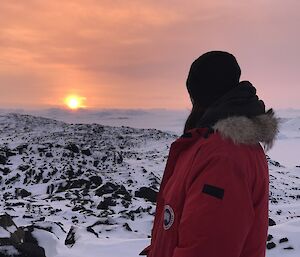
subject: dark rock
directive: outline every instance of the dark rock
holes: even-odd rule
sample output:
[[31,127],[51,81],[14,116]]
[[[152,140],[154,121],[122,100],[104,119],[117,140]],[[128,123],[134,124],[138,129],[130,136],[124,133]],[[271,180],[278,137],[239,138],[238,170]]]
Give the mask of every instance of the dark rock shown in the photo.
[[[11,216],[5,213],[5,214],[0,215],[0,228],[7,231],[10,236],[7,238],[0,238],[0,245],[11,245],[18,244],[22,242],[24,238],[24,232],[18,228],[12,219]],[[11,227],[14,227],[14,232],[11,232]],[[9,230],[7,229],[10,228]]]
[[266,249],[272,249],[276,247],[276,244],[273,242],[268,242],[266,247],[268,248]]
[[74,169],[72,165],[69,165],[68,169],[67,169],[66,173],[69,179],[71,179],[75,177]]
[[270,233],[267,238],[267,241],[271,241],[273,238],[273,237]]
[[72,211],[77,211],[84,210],[86,209],[82,206],[76,206],[72,208]]
[[26,256],[31,257],[31,256],[38,257],[46,257],[44,249],[42,247],[38,246],[38,242],[37,240],[32,234],[35,228],[35,226],[31,225],[29,226],[20,228],[24,231],[24,243],[17,246],[17,249],[23,253],[25,257]]
[[97,209],[107,210],[109,206],[116,206],[117,204],[115,200],[111,197],[105,197],[103,201],[101,201],[97,207]]
[[47,186],[47,194],[53,194],[54,190],[54,188],[55,188],[53,184],[51,184]]
[[24,171],[28,170],[30,167],[29,165],[20,165],[18,168],[19,170]]
[[[32,235],[33,230],[33,226],[26,227],[22,227],[18,228],[13,221],[11,217],[7,214],[0,216],[0,227],[8,231],[6,228],[9,227],[14,226],[15,228],[14,232],[10,233],[10,237],[8,238],[0,238],[0,245],[10,246],[13,250],[14,247],[20,253],[14,256],[18,257],[46,257],[45,252],[43,248],[39,246],[37,241]],[[7,255],[3,255],[1,256],[5,256]],[[11,227],[10,230],[11,232]],[[1,248],[0,251],[1,253]]]
[[16,247],[20,252],[21,250],[22,255],[19,256],[21,257],[46,257],[44,248],[41,247],[35,244],[24,242]]
[[0,171],[3,172],[3,175],[7,175],[12,171],[8,168],[6,167],[2,169],[0,167]]
[[93,166],[96,167],[99,165],[99,161],[97,160],[96,159],[93,163]]
[[16,156],[16,153],[11,151],[10,149],[5,149],[6,157],[8,158],[14,156]]
[[288,238],[284,237],[286,238],[282,238],[279,240],[279,244],[280,243],[288,242]]
[[3,196],[4,200],[8,200],[9,198],[13,198],[12,197],[11,193],[7,192],[3,194]]
[[6,164],[8,159],[4,154],[0,154],[0,164],[5,165]]
[[70,248],[74,246],[73,245],[76,243],[76,236],[75,238],[76,234],[77,228],[73,226],[72,225],[69,231],[65,240],[65,245]]
[[98,189],[96,190],[95,195],[100,196],[101,196],[108,193],[112,193],[118,189],[119,187],[119,186],[114,184],[110,182],[108,182],[102,186]]
[[141,198],[143,198],[151,202],[155,203],[156,201],[157,194],[158,192],[153,190],[152,188],[146,187],[142,187],[137,191],[135,192],[135,196]]
[[73,143],[69,143],[65,148],[65,149],[69,150],[74,153],[79,153],[79,149],[77,145]]
[[53,154],[51,152],[47,152],[45,156],[49,158],[53,157]]
[[88,225],[87,230],[87,231],[93,234],[98,238],[99,236],[90,225],[89,227]]
[[276,224],[276,223],[273,219],[269,218],[269,226],[275,226]]
[[124,223],[123,226],[127,231],[132,231],[132,230],[129,225],[128,223]]
[[39,153],[45,153],[47,151],[47,147],[40,147],[37,149]]
[[91,156],[92,154],[90,150],[91,149],[83,149],[82,148],[81,153],[87,156]]
[[66,183],[60,183],[56,191],[56,193],[65,192],[68,188],[68,184]]
[[14,206],[12,207],[19,206],[24,207],[25,205],[25,203],[23,202],[15,202],[11,203],[6,203],[7,206]]
[[28,145],[26,144],[22,144],[24,145],[17,146],[16,150],[17,150],[19,154],[23,154],[28,147]]
[[32,219],[34,217],[30,215],[23,215],[23,217],[22,215],[23,219]]
[[127,209],[129,207],[130,203],[129,201],[123,200],[122,199],[121,204]]
[[102,178],[99,176],[91,176],[89,179],[91,182],[92,183],[96,186],[94,187],[99,187],[102,183]]
[[118,164],[121,164],[123,162],[123,158],[121,153],[119,152],[115,152],[114,157],[114,162]]
[[70,184],[68,188],[72,189],[76,188],[89,187],[90,183],[90,181],[83,179],[76,179],[78,180],[73,180]]
[[6,228],[11,226],[15,226],[16,228],[16,226],[12,219],[10,215],[6,214],[2,214],[1,216],[0,214],[0,225],[2,228]]
[[19,196],[22,198],[27,197],[31,195],[31,192],[29,192],[26,190],[21,188],[17,188],[16,187],[15,192],[16,197],[20,197]]
[[101,159],[102,162],[105,162],[108,157],[107,156],[103,156]]
[[285,250],[291,250],[295,249],[291,246],[283,248]]
[[118,197],[118,195],[122,195],[124,197],[122,198],[128,201],[131,201],[132,197],[131,195],[122,184],[113,194],[114,197]]

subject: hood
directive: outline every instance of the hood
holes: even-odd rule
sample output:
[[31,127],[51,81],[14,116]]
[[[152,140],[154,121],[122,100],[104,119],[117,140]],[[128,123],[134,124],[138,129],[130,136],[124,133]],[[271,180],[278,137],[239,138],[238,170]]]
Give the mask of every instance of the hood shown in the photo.
[[234,143],[239,144],[253,144],[262,143],[265,149],[268,150],[272,148],[278,132],[279,118],[276,118],[273,111],[269,110],[267,113],[249,118],[245,116],[234,116],[223,119],[218,121],[213,125],[213,129],[218,131],[223,138],[227,138],[231,139]]
[[256,92],[256,88],[248,81],[242,81],[237,86],[222,97],[209,107],[198,122],[197,127],[209,127],[219,131],[224,138],[229,138],[233,140],[233,142],[240,144],[256,144],[259,142],[263,143],[266,149],[270,149],[274,142],[276,135],[278,132],[278,127],[279,119],[275,117],[274,113],[272,109],[266,112],[264,102],[257,97]]

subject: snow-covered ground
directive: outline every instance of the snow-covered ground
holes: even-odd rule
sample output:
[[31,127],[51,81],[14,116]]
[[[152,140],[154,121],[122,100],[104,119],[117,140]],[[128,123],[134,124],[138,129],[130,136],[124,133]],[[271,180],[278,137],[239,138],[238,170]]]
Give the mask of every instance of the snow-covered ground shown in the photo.
[[[167,157],[169,146],[181,133],[187,111],[157,111],[152,113],[140,112],[119,112],[95,114],[100,124],[113,125],[129,125],[136,128],[124,127],[114,127],[91,124],[74,125],[43,118],[22,115],[4,114],[0,116],[0,155],[9,157],[3,158],[0,167],[2,193],[0,195],[0,212],[6,212],[12,216],[17,226],[35,224],[34,236],[38,239],[39,245],[45,248],[47,257],[95,257],[137,257],[139,252],[150,243],[149,235],[151,230],[155,207],[151,190],[157,191]],[[282,119],[280,134],[274,148],[268,153],[270,173],[270,218],[277,224],[269,227],[270,239],[268,243],[269,249],[276,244],[274,248],[267,250],[267,257],[300,256],[300,160],[299,156],[300,142],[300,112],[293,111],[277,112]],[[71,227],[73,228],[75,244],[64,244]],[[52,233],[42,228],[51,228]],[[61,120],[67,115],[60,115]],[[153,129],[137,129],[150,127]],[[0,231],[4,235],[8,231]],[[166,132],[158,130],[164,128]]]

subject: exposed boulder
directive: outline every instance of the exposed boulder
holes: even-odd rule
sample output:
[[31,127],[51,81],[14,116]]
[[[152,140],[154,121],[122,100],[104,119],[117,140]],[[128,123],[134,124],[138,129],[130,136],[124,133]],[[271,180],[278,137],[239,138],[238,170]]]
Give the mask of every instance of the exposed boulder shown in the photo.
[[93,176],[89,177],[90,182],[93,184],[92,187],[93,188],[99,187],[102,183],[102,178],[99,176]]
[[268,248],[266,249],[272,249],[276,247],[276,244],[273,242],[268,242],[266,247]]
[[149,187],[141,187],[140,189],[135,192],[135,196],[141,198],[143,198],[149,201],[154,203],[155,201],[156,203],[156,200],[158,192]]
[[15,192],[16,197],[20,197],[22,198],[27,197],[31,195],[31,192],[29,192],[25,189],[21,188],[17,188],[16,187]]
[[71,226],[70,230],[69,231],[65,240],[65,245],[70,248],[73,247],[76,242],[77,238],[76,231],[77,233],[78,228],[74,226]]
[[123,158],[121,152],[115,152],[114,155],[114,162],[118,164],[121,164],[123,162]]
[[0,171],[4,174],[2,175],[7,175],[12,171],[7,167],[3,168],[4,169],[0,168]]
[[101,196],[108,193],[112,193],[116,191],[117,189],[118,191],[119,186],[114,184],[110,182],[107,182],[98,189],[96,190],[95,195],[100,196]]
[[279,240],[279,244],[280,243],[288,242],[288,238],[286,237],[282,238]]
[[22,154],[27,150],[28,146],[27,144],[23,144],[18,146],[17,145],[16,150],[17,150],[19,154]]
[[103,201],[101,201],[97,207],[97,209],[107,210],[109,207],[110,206],[116,206],[117,204],[115,200],[111,197],[105,197]]
[[276,223],[273,219],[269,218],[269,226],[275,226],[276,224]]
[[92,154],[89,148],[85,149],[83,149],[82,148],[81,153],[87,156],[91,156]]
[[24,164],[26,165],[20,165],[18,168],[19,170],[24,171],[28,170],[30,167],[31,166]]
[[83,179],[76,179],[71,182],[70,183],[68,187],[69,188],[71,189],[76,188],[81,188],[85,187],[89,188],[90,186],[90,181]]
[[1,153],[0,156],[0,164],[5,165],[8,159],[5,154]]
[[44,155],[49,158],[53,157],[53,154],[50,152],[48,152]]
[[270,234],[268,234],[267,241],[271,241],[273,238],[274,237]]
[[115,198],[119,197],[120,194],[124,200],[130,201],[132,198],[131,194],[129,193],[123,185],[120,185],[118,189],[114,192],[112,196],[117,197]]
[[39,246],[37,240],[33,237],[32,233],[34,228],[33,226],[29,227],[17,227],[13,221],[10,215],[6,214],[0,216],[0,226],[1,230],[0,239],[0,256],[7,257],[5,256],[20,257],[46,257],[45,252],[43,248]]
[[123,224],[123,227],[128,231],[132,231],[132,230],[128,223],[127,222]]
[[72,143],[70,143],[64,148],[68,150],[69,150],[74,153],[79,153],[79,148],[76,144]]

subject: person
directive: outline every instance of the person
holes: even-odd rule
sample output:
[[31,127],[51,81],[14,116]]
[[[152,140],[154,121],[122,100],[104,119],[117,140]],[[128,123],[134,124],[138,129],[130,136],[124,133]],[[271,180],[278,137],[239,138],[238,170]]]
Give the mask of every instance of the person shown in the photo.
[[193,105],[191,112],[186,121],[183,134],[171,145],[158,196],[154,222],[152,231],[151,244],[139,254],[151,257],[265,257],[268,225],[269,171],[265,151],[271,148],[278,132],[278,121],[272,109],[266,110],[264,103],[256,94],[256,88],[248,81],[240,81],[241,70],[234,56],[228,52],[218,51],[211,51],[202,55],[192,63],[188,76],[186,85]]

